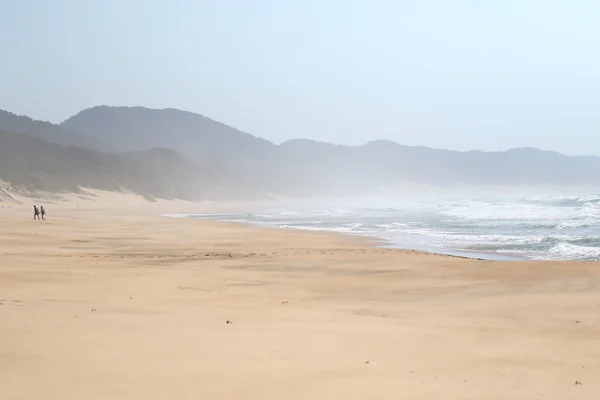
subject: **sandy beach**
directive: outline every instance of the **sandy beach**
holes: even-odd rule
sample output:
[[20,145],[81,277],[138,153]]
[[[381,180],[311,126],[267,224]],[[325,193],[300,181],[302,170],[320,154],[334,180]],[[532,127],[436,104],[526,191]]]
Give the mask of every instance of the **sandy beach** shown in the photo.
[[600,399],[600,269],[598,263],[490,262],[374,247],[368,239],[323,233],[254,228],[240,224],[161,217],[161,213],[182,211],[176,203],[150,203],[120,195],[99,195],[92,199],[75,198],[58,203],[47,203],[48,221],[33,222],[30,202],[0,207],[0,399],[377,399]]

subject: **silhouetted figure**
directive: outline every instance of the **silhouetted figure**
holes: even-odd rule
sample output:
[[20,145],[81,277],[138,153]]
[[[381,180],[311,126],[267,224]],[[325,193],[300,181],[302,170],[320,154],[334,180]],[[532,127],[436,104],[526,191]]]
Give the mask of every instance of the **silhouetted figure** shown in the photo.
[[45,210],[43,206],[40,206],[40,212],[42,221],[43,220],[45,220],[46,211]]
[[33,206],[34,210],[34,220],[40,220],[40,213],[36,205]]

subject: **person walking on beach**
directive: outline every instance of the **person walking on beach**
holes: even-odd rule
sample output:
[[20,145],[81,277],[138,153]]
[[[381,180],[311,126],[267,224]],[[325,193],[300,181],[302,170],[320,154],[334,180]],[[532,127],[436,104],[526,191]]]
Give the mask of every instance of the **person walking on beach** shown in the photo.
[[45,220],[45,216],[46,214],[45,210],[43,206],[40,206],[40,212],[42,221],[43,220]]
[[33,206],[34,210],[34,220],[40,220],[40,213],[36,205]]

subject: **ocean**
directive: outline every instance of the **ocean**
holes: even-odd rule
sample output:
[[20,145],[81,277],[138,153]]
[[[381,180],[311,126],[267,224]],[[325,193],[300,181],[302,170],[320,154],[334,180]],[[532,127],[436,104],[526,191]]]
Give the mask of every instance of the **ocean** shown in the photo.
[[186,214],[177,216],[192,218],[205,218],[241,222],[270,227],[339,232],[347,234],[370,236],[381,239],[384,246],[427,251],[437,253],[496,260],[600,260],[600,195],[572,196],[518,197],[466,199],[425,199],[400,201],[388,198],[366,201],[366,199],[315,201],[288,203],[284,206],[270,206],[251,213],[207,214]]

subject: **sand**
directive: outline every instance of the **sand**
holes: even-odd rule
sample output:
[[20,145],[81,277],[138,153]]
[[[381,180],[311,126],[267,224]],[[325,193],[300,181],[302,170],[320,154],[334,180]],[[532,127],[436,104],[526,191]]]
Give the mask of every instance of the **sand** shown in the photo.
[[597,263],[488,262],[398,250],[377,249],[367,239],[320,233],[263,229],[243,225],[161,217],[158,213],[181,210],[184,205],[167,202],[149,203],[132,196],[98,194],[47,203],[48,221],[33,222],[30,202],[0,206],[0,399],[556,399],[600,399],[600,269]]

